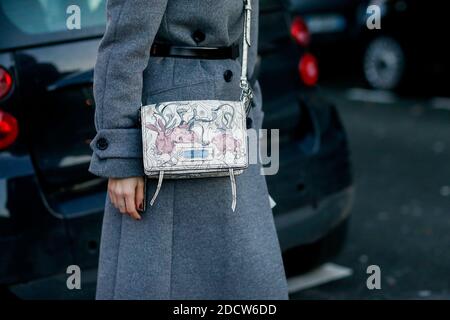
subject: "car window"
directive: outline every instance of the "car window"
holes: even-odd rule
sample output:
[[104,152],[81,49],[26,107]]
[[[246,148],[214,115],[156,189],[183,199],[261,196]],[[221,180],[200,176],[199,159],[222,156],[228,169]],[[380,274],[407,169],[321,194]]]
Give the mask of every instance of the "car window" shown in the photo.
[[77,5],[80,9],[80,24],[81,28],[88,28],[105,25],[106,21],[105,8],[105,0],[12,0],[0,0],[0,9],[12,25],[25,34],[41,34],[67,31],[67,19],[72,15],[67,13],[67,8],[72,5]]

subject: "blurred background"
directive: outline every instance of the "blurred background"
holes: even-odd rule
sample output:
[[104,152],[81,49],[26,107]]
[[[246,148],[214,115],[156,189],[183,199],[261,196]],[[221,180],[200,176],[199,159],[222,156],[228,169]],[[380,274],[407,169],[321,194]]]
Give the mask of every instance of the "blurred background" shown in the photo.
[[[258,79],[263,90],[264,128],[280,129],[280,169],[277,175],[267,177],[270,194],[275,203],[273,210],[289,284],[291,299],[446,299],[450,297],[449,255],[450,229],[450,90],[447,77],[449,70],[445,1],[393,0],[260,0]],[[5,299],[94,299],[102,213],[106,188],[105,181],[87,172],[91,153],[89,143],[94,136],[93,117],[95,105],[92,93],[93,70],[97,48],[105,27],[105,0],[0,0],[0,298]],[[79,265],[82,271],[82,290],[69,290],[66,285],[68,265]],[[67,30],[67,7],[77,4],[81,13],[81,30]]]

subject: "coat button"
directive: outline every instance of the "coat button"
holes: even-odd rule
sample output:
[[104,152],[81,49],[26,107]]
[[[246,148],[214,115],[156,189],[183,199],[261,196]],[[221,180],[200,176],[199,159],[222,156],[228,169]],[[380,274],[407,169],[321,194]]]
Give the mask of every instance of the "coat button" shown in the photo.
[[253,120],[249,117],[247,117],[246,120],[246,125],[247,129],[248,129],[252,128]]
[[192,36],[195,42],[198,43],[199,43],[205,40],[205,34],[201,31],[199,30],[197,30],[193,32]]
[[106,139],[104,138],[99,138],[96,143],[97,148],[100,150],[106,150],[108,147],[108,143]]
[[233,76],[233,72],[230,70],[226,70],[224,73],[224,79],[226,82],[230,82],[231,81]]

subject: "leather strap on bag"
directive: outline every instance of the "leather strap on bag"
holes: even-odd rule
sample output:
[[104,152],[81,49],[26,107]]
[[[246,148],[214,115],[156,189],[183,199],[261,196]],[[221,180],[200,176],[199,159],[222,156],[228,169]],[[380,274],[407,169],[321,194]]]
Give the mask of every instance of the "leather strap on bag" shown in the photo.
[[248,114],[250,107],[251,100],[253,97],[253,93],[248,81],[247,76],[248,54],[248,50],[251,45],[251,13],[252,9],[251,4],[251,0],[244,0],[244,10],[243,29],[242,64],[240,81],[241,95],[240,100],[244,103],[246,114]]

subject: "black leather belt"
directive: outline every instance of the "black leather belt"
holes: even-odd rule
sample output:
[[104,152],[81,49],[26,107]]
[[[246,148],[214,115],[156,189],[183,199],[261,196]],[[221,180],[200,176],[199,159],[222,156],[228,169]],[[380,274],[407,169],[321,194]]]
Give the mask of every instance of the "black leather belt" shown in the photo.
[[203,47],[179,46],[163,43],[153,43],[150,51],[150,55],[153,56],[167,57],[168,56],[175,57],[188,58],[211,59],[236,59],[239,55],[239,48],[238,44],[234,44],[230,46],[226,47]]
[[[169,56],[174,57],[189,58],[212,59],[235,59],[239,57],[239,44],[234,44],[227,47],[202,47],[180,46],[171,45],[166,43],[157,43],[157,42],[152,45],[150,52],[150,55],[153,56],[165,57]],[[253,75],[248,79],[251,86],[253,87],[257,79],[258,72],[253,72]]]

